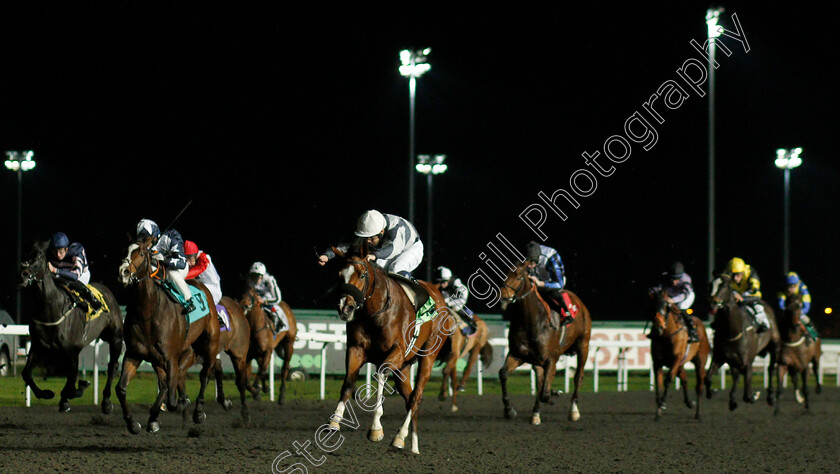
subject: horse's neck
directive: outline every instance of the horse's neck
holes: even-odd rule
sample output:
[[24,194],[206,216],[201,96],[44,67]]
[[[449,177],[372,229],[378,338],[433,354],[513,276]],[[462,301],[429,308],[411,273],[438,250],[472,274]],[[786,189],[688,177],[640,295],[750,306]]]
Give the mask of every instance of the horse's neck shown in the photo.
[[43,313],[42,317],[49,322],[49,320],[56,320],[60,318],[70,299],[70,297],[56,285],[52,274],[46,274],[43,278],[38,286],[39,290],[38,293],[41,299],[41,305],[43,309]]
[[536,329],[540,328],[547,323],[547,311],[550,311],[546,304],[538,295],[538,294],[535,288],[531,293],[527,295],[518,302],[521,309],[523,320],[529,320],[530,322],[529,326]]

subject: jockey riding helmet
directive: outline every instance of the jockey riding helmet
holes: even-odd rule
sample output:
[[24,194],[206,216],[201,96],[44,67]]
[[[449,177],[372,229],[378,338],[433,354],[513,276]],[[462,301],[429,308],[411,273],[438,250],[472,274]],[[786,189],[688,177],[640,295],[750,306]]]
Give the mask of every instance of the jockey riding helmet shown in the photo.
[[675,262],[670,268],[669,272],[670,278],[674,279],[678,279],[682,277],[685,272],[683,264],[680,262]]
[[786,279],[786,283],[789,285],[795,285],[799,283],[800,279],[797,273],[793,272],[789,272],[787,275]]
[[438,282],[442,282],[450,280],[452,277],[452,273],[450,269],[446,267],[442,266],[441,266],[437,268],[438,273],[437,280]]
[[160,236],[160,230],[158,226],[154,221],[147,219],[142,219],[137,225],[136,233],[138,238],[149,237],[156,239]]
[[737,257],[730,260],[728,266],[729,270],[732,274],[745,272],[746,268],[746,265],[743,259]]
[[184,249],[185,255],[189,257],[195,255],[199,252],[199,250],[196,244],[192,241],[187,240],[184,244]]
[[355,232],[356,236],[364,238],[375,236],[385,229],[387,222],[383,214],[375,210],[368,210],[359,217],[357,224],[357,228]]
[[64,233],[60,232],[55,232],[57,233],[53,234],[50,240],[50,247],[57,249],[70,247],[69,246],[70,243],[68,237]]
[[266,267],[263,263],[259,262],[254,262],[251,266],[249,272],[253,274],[264,275],[266,274]]
[[526,249],[526,256],[527,260],[531,261],[538,262],[542,252],[540,244],[534,241],[532,241],[527,244]]

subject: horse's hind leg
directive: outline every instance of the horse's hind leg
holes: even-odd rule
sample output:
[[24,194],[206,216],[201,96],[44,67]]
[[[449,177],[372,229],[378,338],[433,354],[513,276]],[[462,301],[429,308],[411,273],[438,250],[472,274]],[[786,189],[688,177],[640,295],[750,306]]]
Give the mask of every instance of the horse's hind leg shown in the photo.
[[780,410],[781,398],[783,387],[782,381],[787,371],[787,365],[783,364],[781,362],[776,365],[776,369],[775,369],[777,381],[776,387],[775,398],[775,404],[774,415],[778,415]]
[[807,384],[808,374],[808,366],[806,363],[801,373],[801,377],[802,387],[801,391],[803,400],[804,408],[809,411],[809,396]]
[[153,368],[156,373],[158,380],[158,393],[155,400],[150,408],[150,415],[147,424],[146,431],[152,433],[159,431],[160,427],[158,420],[160,414],[163,410],[162,409],[163,403],[169,392],[177,390],[169,381],[172,377],[168,377],[164,367],[153,365]]
[[28,354],[25,366],[21,374],[26,386],[29,386],[32,390],[37,399],[52,399],[55,395],[53,391],[49,390],[43,390],[39,388],[32,377],[32,371],[41,361],[41,357],[38,351],[33,348]]
[[285,400],[286,382],[290,369],[290,363],[292,358],[294,347],[294,338],[289,337],[288,333],[282,342],[280,343],[284,345],[283,364],[280,373],[281,382],[277,401],[278,405],[283,405]]
[[535,374],[536,384],[535,402],[532,411],[530,423],[533,425],[537,425],[541,424],[540,409],[543,396],[543,390],[545,385],[546,375],[546,370],[544,366],[533,365],[532,368]]
[[680,366],[677,372],[677,376],[680,380],[684,397],[684,401],[685,405],[689,408],[695,408],[696,403],[690,399],[689,393],[689,389],[687,373],[684,366]]
[[744,393],[743,398],[746,403],[753,403],[759,399],[760,395],[760,391],[753,391],[751,387],[752,385],[753,372],[753,368],[751,364],[747,365],[743,374],[745,387],[744,388]]
[[211,357],[207,356],[203,362],[199,376],[200,380],[200,385],[199,392],[196,399],[196,406],[193,413],[193,420],[195,424],[202,424],[206,418],[206,414],[203,409],[205,395],[205,391],[209,381],[210,372],[215,367],[216,361],[215,357]]
[[581,341],[577,350],[577,364],[574,381],[575,385],[574,391],[572,395],[569,417],[569,421],[576,421],[580,419],[580,413],[578,405],[578,395],[581,384],[582,385],[584,374],[584,368],[588,355],[589,340],[581,340]]
[[121,329],[117,329],[108,342],[109,346],[109,357],[107,378],[105,386],[103,390],[103,398],[100,406],[103,414],[110,414],[113,409],[113,404],[111,400],[111,388],[117,369],[120,355],[122,351],[123,339]]
[[216,390],[216,400],[223,408],[227,412],[232,406],[232,402],[225,397],[223,385],[223,377],[222,362],[220,358],[217,358],[213,364],[213,372]]
[[240,394],[241,412],[242,419],[246,422],[250,420],[249,413],[246,402],[246,394],[248,391],[248,381],[250,377],[250,367],[245,357],[238,357],[234,355],[230,357],[234,367],[237,388]]
[[133,377],[135,376],[137,368],[140,364],[140,360],[130,357],[126,355],[123,360],[121,377],[115,390],[122,409],[124,421],[126,422],[129,431],[133,434],[138,434],[142,427],[139,422],[134,420],[126,399],[127,387]]
[[466,366],[461,377],[460,381],[456,390],[463,390],[465,387],[469,376],[480,355],[480,351],[481,347],[476,343],[473,349],[470,351],[470,355]]
[[736,401],[737,395],[736,396],[738,381],[741,371],[737,367],[730,365],[730,369],[732,380],[732,387],[729,394],[729,407],[730,411],[734,411],[738,407],[737,400]]
[[504,364],[499,372],[499,380],[501,385],[502,399],[504,406],[504,415],[506,419],[512,419],[516,417],[517,413],[510,403],[510,398],[507,391],[507,382],[508,374],[524,363],[524,362],[508,353]]

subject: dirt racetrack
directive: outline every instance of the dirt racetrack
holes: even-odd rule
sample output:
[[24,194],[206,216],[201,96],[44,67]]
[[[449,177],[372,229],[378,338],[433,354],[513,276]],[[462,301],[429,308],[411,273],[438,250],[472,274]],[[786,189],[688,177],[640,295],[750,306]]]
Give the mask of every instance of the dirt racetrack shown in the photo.
[[[837,472],[840,459],[840,390],[829,386],[819,396],[812,393],[810,414],[794,401],[789,387],[777,417],[763,399],[753,405],[741,404],[735,412],[728,411],[726,394],[720,392],[711,400],[703,400],[703,421],[696,423],[676,392],[671,392],[668,411],[660,422],[654,422],[654,396],[650,391],[582,393],[581,405],[582,419],[575,423],[567,421],[568,395],[557,396],[555,406],[543,406],[541,426],[528,425],[532,396],[515,395],[512,400],[520,415],[514,420],[504,420],[499,396],[461,395],[459,412],[450,414],[449,404],[427,396],[420,411],[420,456],[388,448],[404,415],[402,400],[390,395],[385,401],[385,439],[377,444],[365,438],[371,415],[356,408],[362,426],[357,430],[342,429],[342,443],[332,454],[325,454],[311,442],[318,427],[327,422],[336,401],[289,400],[282,408],[271,402],[250,403],[251,423],[240,422],[238,408],[226,413],[216,403],[207,405],[207,422],[197,431],[178,414],[162,413],[160,433],[131,435],[126,431],[117,407],[112,415],[101,415],[94,406],[74,406],[72,412],[60,415],[55,407],[0,407],[0,472],[271,472],[274,460],[287,450],[294,454],[296,442],[307,447],[318,468],[303,456],[293,454],[274,465],[275,473],[300,462],[310,472],[559,472]],[[136,417],[145,425],[147,406],[134,405]]]

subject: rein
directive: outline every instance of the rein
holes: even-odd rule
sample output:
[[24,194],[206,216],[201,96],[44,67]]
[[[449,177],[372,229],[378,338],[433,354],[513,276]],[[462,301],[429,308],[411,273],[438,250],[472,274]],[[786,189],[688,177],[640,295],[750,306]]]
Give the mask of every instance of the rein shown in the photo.
[[532,293],[536,288],[536,284],[531,284],[529,289],[525,293],[518,295],[519,292],[527,285],[530,280],[527,276],[524,275],[518,278],[522,282],[518,289],[504,283],[503,282],[503,286],[513,291],[515,295],[507,300],[511,303],[514,303],[523,299]]
[[[365,265],[365,270],[361,277],[365,282],[363,287],[360,291],[356,286],[346,283],[342,284],[339,289],[341,294],[348,294],[358,301],[359,308],[366,306],[369,298],[373,296],[376,288],[376,279],[369,276],[375,275],[375,270],[369,260],[365,260],[362,262],[347,262],[351,265]],[[388,310],[391,303],[391,294],[389,285],[385,284],[386,298],[384,305],[378,310],[372,313],[368,312],[368,317],[374,317]],[[372,281],[369,288],[368,283]]]

